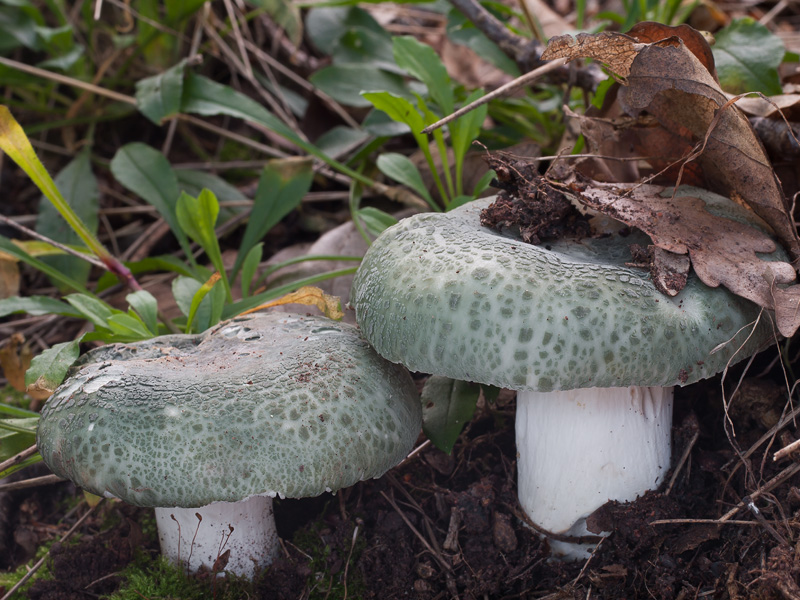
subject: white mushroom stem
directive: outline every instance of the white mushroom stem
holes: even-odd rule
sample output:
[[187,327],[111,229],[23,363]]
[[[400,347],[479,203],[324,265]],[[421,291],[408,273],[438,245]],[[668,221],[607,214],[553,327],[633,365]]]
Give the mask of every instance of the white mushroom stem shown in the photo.
[[[520,504],[534,523],[548,532],[573,536],[591,535],[586,527],[586,517],[609,500],[630,501],[657,487],[662,481],[670,466],[673,387],[631,387],[627,388],[595,388],[545,393],[521,392],[517,393],[516,437],[518,457],[518,493]],[[588,547],[551,540],[551,549],[567,559],[585,558]]]
[[156,508],[155,512],[160,541],[163,555],[176,565],[184,566],[191,573],[197,572],[202,566],[212,570],[217,559],[229,549],[230,554],[226,565],[221,569],[249,579],[253,578],[257,570],[270,564],[277,554],[279,546],[272,506],[272,498],[265,496],[253,496],[243,501],[234,503],[219,502],[198,508]]

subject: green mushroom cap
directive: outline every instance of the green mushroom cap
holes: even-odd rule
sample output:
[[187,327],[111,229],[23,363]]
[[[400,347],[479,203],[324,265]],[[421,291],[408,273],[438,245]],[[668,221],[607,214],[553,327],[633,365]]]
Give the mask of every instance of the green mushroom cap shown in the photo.
[[[709,288],[691,274],[684,290],[672,299],[656,290],[647,271],[625,266],[631,259],[630,243],[649,244],[649,239],[642,233],[553,243],[537,247],[481,226],[479,213],[494,199],[477,200],[447,213],[426,213],[409,218],[386,230],[370,247],[354,279],[352,301],[363,334],[381,355],[412,370],[519,390],[544,392],[594,387],[665,386],[689,384],[712,375],[758,351],[773,336],[768,317],[755,305],[721,288]],[[703,191],[709,210],[742,219],[743,212],[721,197]]]
[[346,487],[366,478],[377,477],[402,460],[418,438],[422,413],[414,384],[406,370],[379,357],[353,327],[321,317],[275,314],[258,314],[230,320],[202,334],[165,336],[137,344],[107,346],[88,353],[43,408],[37,442],[42,457],[53,472],[96,494],[110,494],[139,506],[196,507],[219,501],[235,502],[257,494],[304,497]]

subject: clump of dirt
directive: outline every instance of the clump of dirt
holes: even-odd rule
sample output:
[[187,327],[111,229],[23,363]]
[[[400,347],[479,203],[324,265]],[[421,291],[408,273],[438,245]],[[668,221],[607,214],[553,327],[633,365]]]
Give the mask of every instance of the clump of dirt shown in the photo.
[[481,224],[498,231],[509,230],[520,237],[525,243],[536,244],[565,237],[587,237],[591,230],[588,220],[563,193],[556,189],[537,172],[535,162],[515,159],[499,155],[489,155],[485,160],[498,176],[491,184],[501,190],[494,203],[481,212]]

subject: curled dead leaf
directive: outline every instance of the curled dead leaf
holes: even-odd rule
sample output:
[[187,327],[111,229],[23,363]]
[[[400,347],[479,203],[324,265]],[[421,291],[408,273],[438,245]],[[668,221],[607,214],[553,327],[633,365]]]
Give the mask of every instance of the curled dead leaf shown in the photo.
[[769,235],[746,223],[712,213],[707,208],[707,201],[718,206],[718,197],[696,188],[684,187],[678,189],[675,197],[663,195],[664,189],[657,186],[617,186],[593,184],[581,190],[578,200],[586,206],[615,218],[648,234],[656,246],[672,253],[689,255],[693,267],[700,280],[711,288],[723,285],[734,293],[768,309],[775,309],[773,289],[764,276],[770,274],[772,282],[783,284],[794,282],[795,272],[791,264],[780,260],[766,260],[757,254],[773,254],[778,247]]
[[655,22],[645,21],[635,24],[626,34],[641,43],[654,43],[674,36],[680,39],[689,51],[691,51],[717,82],[714,57],[706,37],[701,33],[689,25],[670,26]]

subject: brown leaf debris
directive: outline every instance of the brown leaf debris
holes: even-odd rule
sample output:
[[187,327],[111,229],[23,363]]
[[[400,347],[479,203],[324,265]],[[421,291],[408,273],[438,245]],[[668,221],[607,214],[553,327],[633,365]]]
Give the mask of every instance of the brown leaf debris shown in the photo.
[[636,40],[627,35],[614,32],[603,32],[598,34],[591,34],[581,33],[574,37],[570,35],[564,35],[551,38],[546,49],[542,54],[542,60],[550,60],[558,58],[573,60],[580,58],[593,58],[602,62],[613,72],[623,80],[628,76],[632,62],[643,45],[636,42]]
[[748,299],[765,308],[775,309],[774,295],[767,277],[780,284],[791,283],[795,278],[795,270],[788,262],[763,260],[755,253],[770,254],[778,248],[770,236],[749,225],[710,213],[702,199],[691,196],[661,197],[663,189],[656,186],[640,186],[620,191],[608,186],[590,186],[581,191],[579,199],[585,205],[642,230],[650,236],[655,246],[673,253],[689,255],[695,271],[702,282],[711,287],[723,285],[734,293]]

